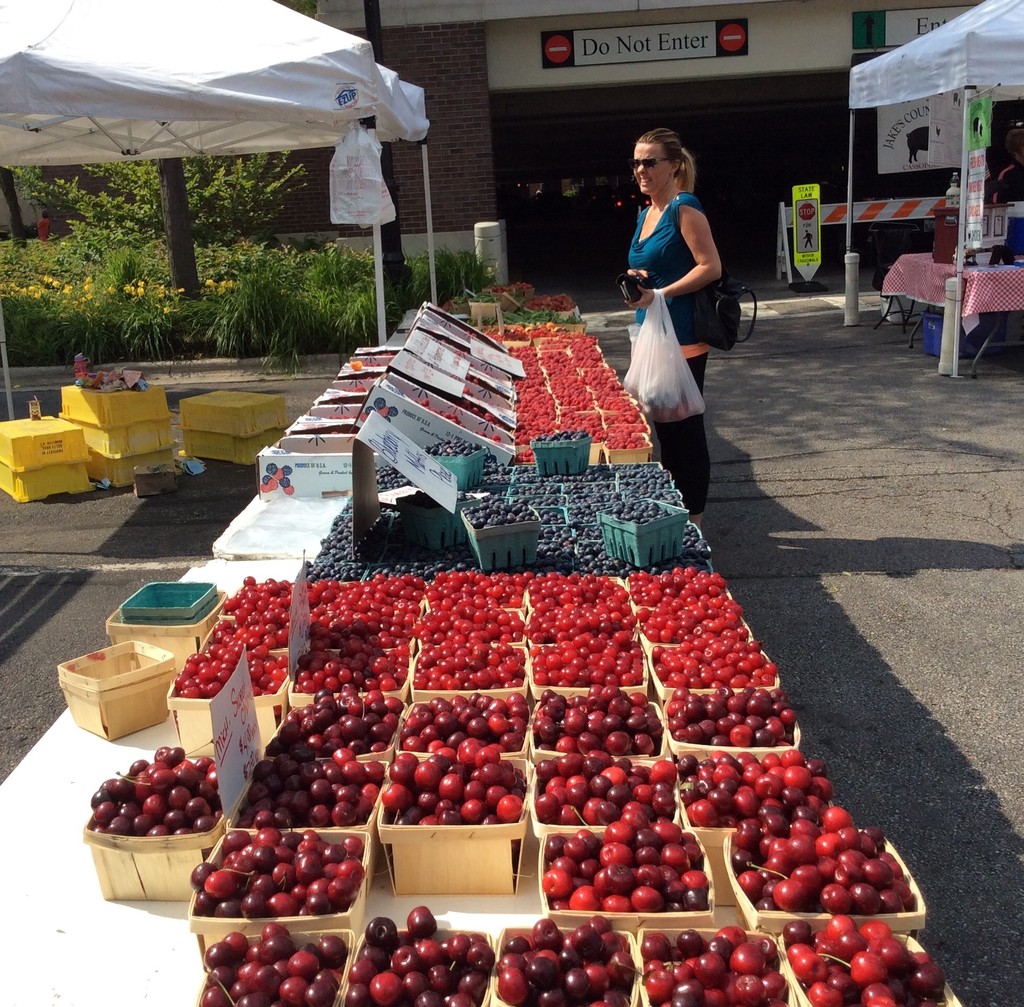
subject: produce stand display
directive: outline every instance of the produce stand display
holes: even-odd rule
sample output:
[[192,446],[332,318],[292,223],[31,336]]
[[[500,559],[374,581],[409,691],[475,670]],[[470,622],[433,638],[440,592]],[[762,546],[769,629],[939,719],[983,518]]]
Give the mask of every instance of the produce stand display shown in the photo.
[[[13,907],[41,955],[61,966],[33,984],[32,1004],[67,1002],[100,1003],[112,981],[104,963],[117,963],[117,986],[139,1001],[199,1003],[205,955],[237,929],[256,941],[273,906],[331,962],[345,997],[346,971],[358,947],[382,936],[365,922],[388,916],[402,929],[412,908],[429,905],[446,934],[480,932],[500,958],[504,940],[550,942],[553,922],[569,933],[601,913],[623,937],[607,965],[631,990],[621,1002],[662,1004],[641,979],[647,935],[697,929],[706,941],[735,924],[762,932],[761,956],[776,938],[782,996],[762,1005],[807,1003],[811,931],[828,927],[835,914],[886,920],[904,941],[925,924],[924,896],[879,831],[860,828],[833,798],[824,765],[800,752],[800,730],[782,687],[786,675],[764,653],[663,468],[643,461],[607,464],[611,452],[650,450],[649,429],[588,336],[544,327],[504,328],[526,375],[514,392],[515,423],[502,425],[504,406],[468,403],[458,422],[492,430],[470,497],[461,490],[456,513],[468,536],[429,530],[410,506],[385,506],[370,531],[353,546],[353,508],[344,503],[301,581],[294,561],[206,564],[188,572],[163,613],[151,598],[168,596],[166,585],[134,597],[108,620],[117,679],[129,655],[171,678],[162,720],[119,737],[71,706],[2,786],[12,808],[31,807],[44,775],[50,815],[32,842],[39,863],[61,863],[61,898],[41,898],[37,881],[13,892]],[[196,792],[210,777],[187,769],[195,754],[216,751],[211,705],[244,651],[258,719],[255,756],[236,806],[222,809],[189,794],[150,800],[165,785]],[[850,876],[842,851],[854,852],[864,891],[845,888],[836,867],[817,889],[806,879],[818,842],[789,823],[809,825]],[[518,524],[473,529],[472,507],[500,504],[533,514],[531,548]],[[665,514],[650,540],[615,508],[633,498],[656,502]],[[251,892],[247,879],[272,867],[281,832],[310,852]],[[349,862],[359,890],[333,890],[318,869],[321,855]],[[516,997],[515,975],[466,978],[479,996]],[[95,825],[133,815],[158,831],[135,836],[96,831]],[[572,449],[549,451],[537,438],[554,430],[583,431]],[[377,459],[377,489],[384,494],[408,483],[399,471]],[[282,893],[303,857],[305,911]],[[779,839],[761,872],[755,822]],[[158,834],[174,810],[197,830],[186,836]],[[62,675],[85,672],[103,653],[61,665]],[[9,829],[1,847],[14,864],[21,840]],[[44,751],[54,747],[70,755],[54,775]],[[396,355],[367,355],[387,378]],[[156,761],[144,785],[120,778]],[[364,415],[389,408],[370,391]],[[786,941],[798,946],[795,970],[786,965]],[[478,378],[501,385],[483,357]],[[294,661],[293,617],[305,652]],[[787,921],[802,919],[811,927],[785,932]],[[619,533],[610,547],[601,529]]]

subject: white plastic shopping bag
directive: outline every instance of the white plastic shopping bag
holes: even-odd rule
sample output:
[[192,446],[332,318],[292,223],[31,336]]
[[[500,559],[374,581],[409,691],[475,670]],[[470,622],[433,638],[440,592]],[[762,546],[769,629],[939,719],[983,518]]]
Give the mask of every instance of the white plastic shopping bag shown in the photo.
[[374,132],[361,125],[355,124],[344,134],[336,145],[329,172],[330,206],[330,220],[336,224],[354,224],[365,227],[387,223],[396,218],[395,208],[383,176],[380,162],[381,146]]
[[660,291],[655,291],[653,304],[647,309],[644,320],[631,349],[631,363],[623,382],[624,389],[635,397],[648,418],[656,422],[669,422],[681,420],[704,413],[704,400],[677,341],[668,307]]

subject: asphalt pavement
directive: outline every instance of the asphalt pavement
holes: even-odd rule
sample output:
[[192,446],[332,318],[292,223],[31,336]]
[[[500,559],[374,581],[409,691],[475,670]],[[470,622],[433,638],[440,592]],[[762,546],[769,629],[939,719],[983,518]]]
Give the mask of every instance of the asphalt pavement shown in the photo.
[[[825,757],[839,799],[862,824],[880,824],[917,879],[925,895],[928,923],[921,939],[941,964],[965,1007],[1013,1004],[1024,980],[1018,937],[1024,893],[1024,802],[1020,790],[1024,715],[1016,696],[1024,654],[1024,509],[1020,505],[1024,448],[1019,432],[1024,396],[1024,354],[1016,347],[981,362],[977,379],[938,376],[936,362],[893,323],[872,328],[879,315],[877,294],[864,294],[860,326],[844,326],[842,276],[823,276],[829,289],[819,295],[797,295],[771,276],[757,278],[763,306],[751,341],[710,359],[706,375],[707,422],[714,473],[704,524],[715,568],[724,574],[798,711],[805,752]],[[189,567],[210,558],[212,543],[255,494],[255,473],[249,467],[211,462],[203,475],[180,478],[177,494],[140,500],[121,489],[23,504],[0,495],[0,781],[64,709],[55,664],[108,643],[102,623],[122,599],[149,580],[175,580]],[[336,361],[322,357],[297,376],[258,374],[244,362],[181,369],[145,368],[152,381],[165,384],[173,410],[181,397],[225,387],[285,394],[289,416],[296,415],[327,385]],[[559,289],[574,293],[606,356],[622,374],[628,364],[627,313],[606,285],[577,277]],[[25,370],[14,374],[17,416],[34,393],[53,416],[69,374]],[[554,278],[538,292],[560,292]]]

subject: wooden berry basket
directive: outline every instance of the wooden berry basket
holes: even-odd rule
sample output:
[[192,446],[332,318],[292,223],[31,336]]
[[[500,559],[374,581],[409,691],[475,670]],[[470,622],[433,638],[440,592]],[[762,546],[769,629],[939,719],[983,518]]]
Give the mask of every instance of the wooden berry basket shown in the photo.
[[[430,751],[420,752],[402,748],[400,738],[403,730],[415,704],[411,702],[406,708],[401,716],[396,736],[395,749],[395,755],[399,752],[407,752],[422,761],[428,758],[434,753]],[[528,761],[528,744],[526,736],[524,736],[524,745],[519,749],[501,753],[501,758],[524,762]],[[489,696],[489,693],[477,691],[477,695]],[[473,693],[468,693],[464,695],[473,695]],[[393,761],[393,757],[387,761]],[[509,697],[498,697],[506,699]],[[451,697],[443,696],[447,699]]]
[[[627,601],[629,597],[629,591],[627,579],[610,575],[586,575],[589,577],[593,576],[606,583],[611,588],[625,590]],[[528,587],[524,595],[524,608],[527,610],[525,618],[528,625],[529,618],[533,613],[535,607],[533,602],[537,599],[531,600],[531,589]],[[584,602],[583,604],[586,605],[591,603]]]
[[[568,697],[580,695],[586,695],[591,687],[590,683],[574,686],[552,686],[540,685],[535,682],[532,669],[534,652],[538,649],[541,653],[552,652],[557,653],[561,645],[556,644],[539,644],[530,646],[530,673],[528,681],[529,693],[535,703],[540,700],[543,693],[549,691],[561,696]],[[617,686],[626,692],[641,692],[649,694],[650,682],[650,665],[647,657],[644,653],[642,663],[642,676],[640,681],[634,684]]]
[[735,756],[745,753],[751,754],[760,760],[766,755],[774,753],[781,753],[791,749],[799,749],[802,738],[799,723],[795,723],[793,730],[793,742],[789,744],[782,744],[771,747],[756,747],[743,748],[732,746],[703,745],[677,741],[673,739],[666,728],[666,734],[668,749],[675,756],[690,754],[694,755],[699,759],[706,759],[716,752],[721,752]]
[[[380,802],[380,793],[367,817],[366,822],[342,827],[330,826],[317,828],[311,825],[298,825],[293,828],[299,830],[313,829],[325,837],[341,834],[358,834],[364,837],[364,842],[368,848],[375,845],[378,839],[376,823]],[[226,815],[226,830],[241,829],[247,831],[252,831],[251,827],[238,825],[242,812],[247,811],[247,790],[242,795],[235,808]],[[381,791],[387,783],[386,771]]]
[[[354,950],[356,946],[356,934],[350,930],[331,931],[337,934],[343,941],[347,950],[346,962],[338,971],[339,990],[332,1007],[342,1007],[347,983],[346,979],[349,966],[354,958]],[[301,928],[287,927],[296,948],[300,948],[307,942],[316,942],[322,935],[323,931],[314,931],[307,925],[307,921],[316,917],[299,917]],[[202,1007],[204,995],[207,989],[207,976],[203,976],[194,1007]],[[250,942],[254,939],[250,935]]]
[[[791,994],[789,1002],[792,1007],[813,1007],[803,987],[794,974],[788,960],[782,940],[779,937],[778,942],[780,949],[780,970],[787,981]],[[895,938],[904,944],[911,953],[922,952],[926,950],[912,935],[895,933]],[[944,1007],[963,1007],[962,1003],[947,983],[940,1001]]]
[[[179,742],[190,758],[202,755],[214,755],[213,725],[210,701],[206,699],[188,699],[173,695],[175,689],[173,681],[168,689],[166,703],[171,712]],[[255,706],[260,735],[260,755],[279,727],[288,708],[288,689],[290,680],[286,677],[276,692],[254,697]]]
[[508,700],[513,694],[527,698],[529,694],[530,658],[528,648],[523,644],[511,644],[514,650],[523,655],[523,682],[515,687],[491,689],[473,688],[450,690],[416,689],[415,684],[415,676],[421,652],[413,659],[408,681],[412,683],[410,699],[411,703],[426,703],[435,698],[451,700],[459,696],[468,696],[476,693],[486,697]]
[[[655,704],[651,703],[663,728],[660,747],[654,752],[650,754],[626,753],[626,757],[632,759],[640,759],[656,761],[672,754],[668,744],[669,736],[663,710]],[[534,739],[532,721],[528,729],[528,746],[531,761],[535,764],[545,759],[553,759],[564,753],[555,750],[539,748]],[[630,693],[645,691],[641,689],[635,690],[623,690]]]
[[[641,633],[640,642],[644,652],[651,684],[655,695],[662,708],[671,697],[676,688],[667,686],[657,673],[655,665],[654,651],[657,647],[666,650],[671,650],[681,645],[674,643],[665,644],[653,642]],[[715,693],[716,687],[710,688],[688,689],[689,692],[700,695]],[[769,689],[781,688],[780,677],[777,673],[773,684],[753,687]],[[767,660],[771,660],[762,649],[761,654]]]
[[[308,692],[298,691],[293,680],[289,679],[287,683],[288,709],[300,708],[312,704],[315,700],[315,695]],[[410,701],[411,687],[411,673],[407,673],[402,686],[396,690],[380,690],[384,696],[397,698],[406,704]],[[367,690],[358,690],[361,694]]]
[[[822,930],[833,916],[828,913],[790,913],[779,910],[758,910],[738,885],[731,867],[728,872],[733,894],[738,922],[747,929],[780,935],[786,923],[795,919],[806,920],[814,931]],[[904,877],[915,897],[916,909],[898,913],[883,913],[867,916],[852,913],[848,914],[859,926],[870,920],[882,921],[898,934],[914,934],[925,926],[926,908],[923,894],[903,861],[888,841],[884,847],[896,860],[903,871]],[[733,837],[731,831],[723,845],[723,856],[727,866],[731,863],[732,841]]]
[[[439,943],[456,934],[480,934],[491,948],[496,951],[495,939],[492,934],[476,927],[469,927],[454,929],[438,927],[431,939]],[[343,1007],[348,986],[348,966],[358,960],[366,944],[365,933],[359,933],[354,950],[350,950],[345,971],[345,980],[333,1007]],[[490,1007],[490,985],[493,980],[493,973],[482,1000],[478,1007]],[[396,913],[395,922],[400,923],[401,919]]]
[[[317,935],[327,932],[361,932],[365,921],[367,897],[374,880],[375,860],[375,846],[360,834],[364,841],[364,851],[362,862],[366,875],[351,905],[346,911],[321,915],[249,918],[241,917],[218,917],[197,915],[195,911],[195,892],[190,895],[187,915],[189,931],[196,935],[201,957],[205,952],[207,947],[234,931],[241,932],[251,939],[259,936],[264,925],[271,922],[282,924],[291,931],[302,931]],[[344,836],[356,834],[354,830],[324,829],[315,831],[326,842],[339,842]],[[220,867],[223,861],[223,835],[212,851],[204,859]],[[254,834],[254,830],[243,830]]]
[[[642,970],[637,937],[633,932],[620,930],[615,927],[612,931],[625,938],[635,971],[631,992],[628,1001],[629,1007],[640,1007],[642,985]],[[501,949],[509,938],[520,936],[531,936],[531,927],[506,927],[501,930],[494,945],[497,957],[501,958]],[[497,987],[498,978],[495,972],[490,979],[487,1007],[512,1007],[498,996]],[[595,913],[588,916],[607,915],[610,920],[610,914]]]
[[200,651],[219,620],[222,607],[227,596],[225,592],[219,592],[216,603],[211,611],[195,622],[181,625],[127,623],[122,621],[120,608],[116,610],[106,619],[105,630],[113,645],[134,641],[143,642],[170,652],[174,655],[175,672],[181,671],[188,657]]
[[[585,828],[599,835],[604,833],[607,826],[591,825],[582,820],[573,825],[565,825],[542,823],[537,818],[535,804],[538,783],[536,776],[528,794],[527,804],[533,833],[542,843],[547,836],[554,834],[571,835],[581,828]],[[682,818],[677,797],[676,812],[671,820],[686,830],[693,833],[703,845],[703,841],[698,830],[687,824]],[[647,757],[629,757],[632,765],[653,765],[659,759]],[[704,854],[707,860],[707,847]]]
[[629,448],[612,448],[605,445],[604,450],[605,461],[609,464],[626,464],[651,463],[653,455],[653,446],[649,444],[645,447]]
[[167,693],[175,675],[175,655],[170,651],[137,641],[128,641],[57,665],[58,679],[68,707],[77,726],[108,740],[113,740],[165,721],[168,714]]
[[[639,913],[597,912],[609,920],[614,931],[637,935],[641,930],[667,928],[688,929],[713,928],[715,924],[716,897],[713,877],[707,869],[707,855],[698,836],[697,841],[704,854],[704,869],[710,879],[708,910],[679,912]],[[544,853],[544,842],[541,840],[538,853],[537,882],[543,914],[551,919],[560,927],[573,929],[589,920],[596,912],[586,911],[551,909],[541,887],[545,870]]]
[[140,837],[103,834],[92,831],[93,821],[91,817],[83,831],[83,840],[90,848],[103,898],[109,901],[155,901],[188,902],[192,894],[190,876],[193,868],[211,853],[225,832],[226,816],[222,816],[212,830],[200,833],[154,837]]
[[[518,888],[529,818],[525,799],[519,821],[510,824],[437,826],[397,825],[388,821],[383,805],[379,805],[375,822],[387,864],[394,896],[449,895],[514,895]],[[532,765],[520,760],[517,764],[526,774],[528,796],[533,783]]]
[[[722,927],[712,928],[697,927],[693,928],[676,928],[651,927],[641,929],[636,936],[638,952],[638,966],[641,976],[645,974],[643,961],[640,949],[646,936],[650,934],[663,934],[673,946],[679,934],[690,929],[695,930],[706,941],[715,936]],[[778,970],[786,980],[787,986],[785,998],[790,1007],[794,1007],[797,1003],[793,989],[795,979],[791,972],[787,973],[783,967],[786,952],[780,947],[780,961],[778,965]],[[652,1007],[643,982],[641,978],[639,996],[639,1007]],[[748,935],[752,940],[756,933],[748,930]],[[808,1003],[800,1007],[811,1007]]]

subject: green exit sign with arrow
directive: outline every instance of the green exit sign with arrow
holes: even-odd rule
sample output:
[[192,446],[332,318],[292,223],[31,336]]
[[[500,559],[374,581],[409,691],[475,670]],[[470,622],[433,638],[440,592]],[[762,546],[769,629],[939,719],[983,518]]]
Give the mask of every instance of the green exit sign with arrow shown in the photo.
[[852,49],[875,49],[899,46],[933,30],[972,8],[968,6],[928,8],[905,10],[892,10],[860,11],[852,13]]
[[867,49],[885,47],[885,11],[867,11],[853,13],[853,39],[852,48],[857,49]]

